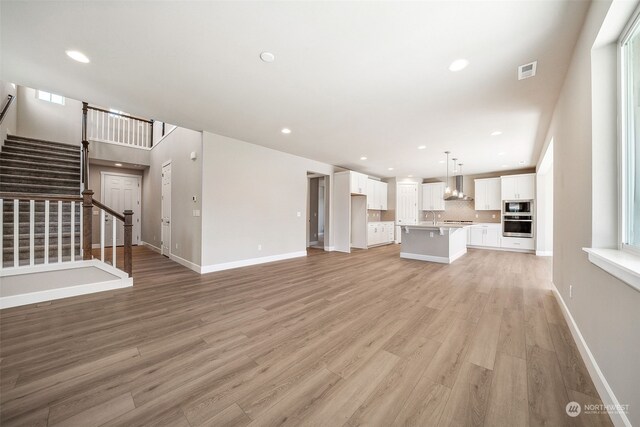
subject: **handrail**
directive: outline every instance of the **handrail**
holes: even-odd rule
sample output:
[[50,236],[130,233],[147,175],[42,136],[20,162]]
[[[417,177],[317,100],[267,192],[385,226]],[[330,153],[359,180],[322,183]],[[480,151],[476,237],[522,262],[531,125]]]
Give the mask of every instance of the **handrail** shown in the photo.
[[78,202],[83,200],[81,196],[59,195],[54,194],[48,195],[43,195],[41,194],[37,195],[24,193],[0,192],[0,199],[24,200],[29,201],[29,200],[40,201],[74,201]]
[[102,209],[114,217],[122,221],[123,223],[125,220],[125,218],[124,214],[117,213],[116,211],[111,208],[110,208],[94,198],[93,201],[92,199],[93,204]]
[[15,97],[14,95],[9,94],[0,114],[0,125],[4,119],[9,108]]
[[120,117],[132,119],[144,122],[151,124],[153,123],[153,120],[143,118],[131,115],[125,114],[119,113],[121,112],[112,111],[93,106],[87,105],[87,109],[103,112],[108,114],[120,116]]

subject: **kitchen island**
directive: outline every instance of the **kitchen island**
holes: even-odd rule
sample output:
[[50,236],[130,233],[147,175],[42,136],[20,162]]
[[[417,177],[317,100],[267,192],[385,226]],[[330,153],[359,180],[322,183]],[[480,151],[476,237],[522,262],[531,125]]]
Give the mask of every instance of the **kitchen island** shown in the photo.
[[411,225],[403,225],[401,228],[401,248],[400,257],[402,258],[426,261],[449,264],[467,253],[467,225],[462,224],[440,223],[434,224],[430,222]]

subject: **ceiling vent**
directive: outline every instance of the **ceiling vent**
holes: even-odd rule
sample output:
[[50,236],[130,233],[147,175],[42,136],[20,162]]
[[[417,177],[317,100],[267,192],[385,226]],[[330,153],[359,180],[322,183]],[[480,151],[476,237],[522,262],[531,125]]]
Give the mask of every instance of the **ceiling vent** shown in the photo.
[[518,79],[521,80],[535,76],[536,74],[537,65],[537,61],[535,61],[530,63],[522,65],[518,67]]

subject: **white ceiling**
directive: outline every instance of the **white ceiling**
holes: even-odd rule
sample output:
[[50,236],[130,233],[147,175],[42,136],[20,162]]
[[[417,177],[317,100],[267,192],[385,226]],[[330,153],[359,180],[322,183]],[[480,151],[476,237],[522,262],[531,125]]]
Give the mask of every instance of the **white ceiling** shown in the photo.
[[[535,165],[570,58],[589,3],[585,1],[531,1],[327,2],[101,2],[1,2],[1,77],[2,79],[199,130],[204,130],[379,176],[405,176],[409,174],[426,178],[445,175],[444,150],[449,150],[464,162],[463,172],[471,174]],[[537,77],[517,81],[517,65],[538,60]],[[90,64],[75,63],[64,54],[67,49],[82,50],[91,60]],[[451,73],[447,66],[457,58],[467,58],[471,64],[461,72]],[[262,51],[274,52],[277,60],[269,65],[258,58]],[[282,127],[292,128],[290,136],[280,133]],[[495,130],[504,132],[499,136],[489,136]]]

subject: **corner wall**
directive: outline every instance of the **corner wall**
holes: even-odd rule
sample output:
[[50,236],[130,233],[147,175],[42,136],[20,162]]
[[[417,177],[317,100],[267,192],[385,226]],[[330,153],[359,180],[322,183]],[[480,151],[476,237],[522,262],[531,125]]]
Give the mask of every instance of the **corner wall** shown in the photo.
[[[308,171],[328,175],[329,200],[332,201],[334,167],[326,164],[204,131],[203,140],[203,190],[202,219],[203,227],[202,264],[204,272],[213,271],[272,260],[306,255]],[[332,246],[331,226],[333,215],[329,215],[324,239]]]
[[[202,143],[202,133],[178,127],[150,150],[150,167],[143,172],[143,183],[142,240],[157,248],[161,248],[161,219],[162,167],[163,163],[170,160],[172,165],[171,206],[171,251],[172,259],[199,272],[201,262],[202,234],[202,217],[193,216],[193,210],[202,210],[202,166],[203,162]],[[190,152],[196,152],[197,160],[190,160]],[[193,201],[194,195],[198,201]]]
[[[613,201],[617,196],[616,163],[617,142],[616,129],[616,43],[592,49],[611,6],[610,1],[597,1],[592,3],[569,68],[546,139],[554,141],[553,159],[554,207],[553,280],[560,296],[566,305],[603,375],[620,404],[629,404],[628,417],[632,425],[640,425],[640,370],[637,365],[640,358],[640,293],[588,261],[587,255],[581,248],[609,244],[616,235],[612,222],[617,220],[617,202]],[[606,127],[600,122],[603,118],[609,122]],[[597,236],[602,230],[608,239]],[[606,404],[609,396],[602,395]],[[568,291],[573,286],[572,297]]]

